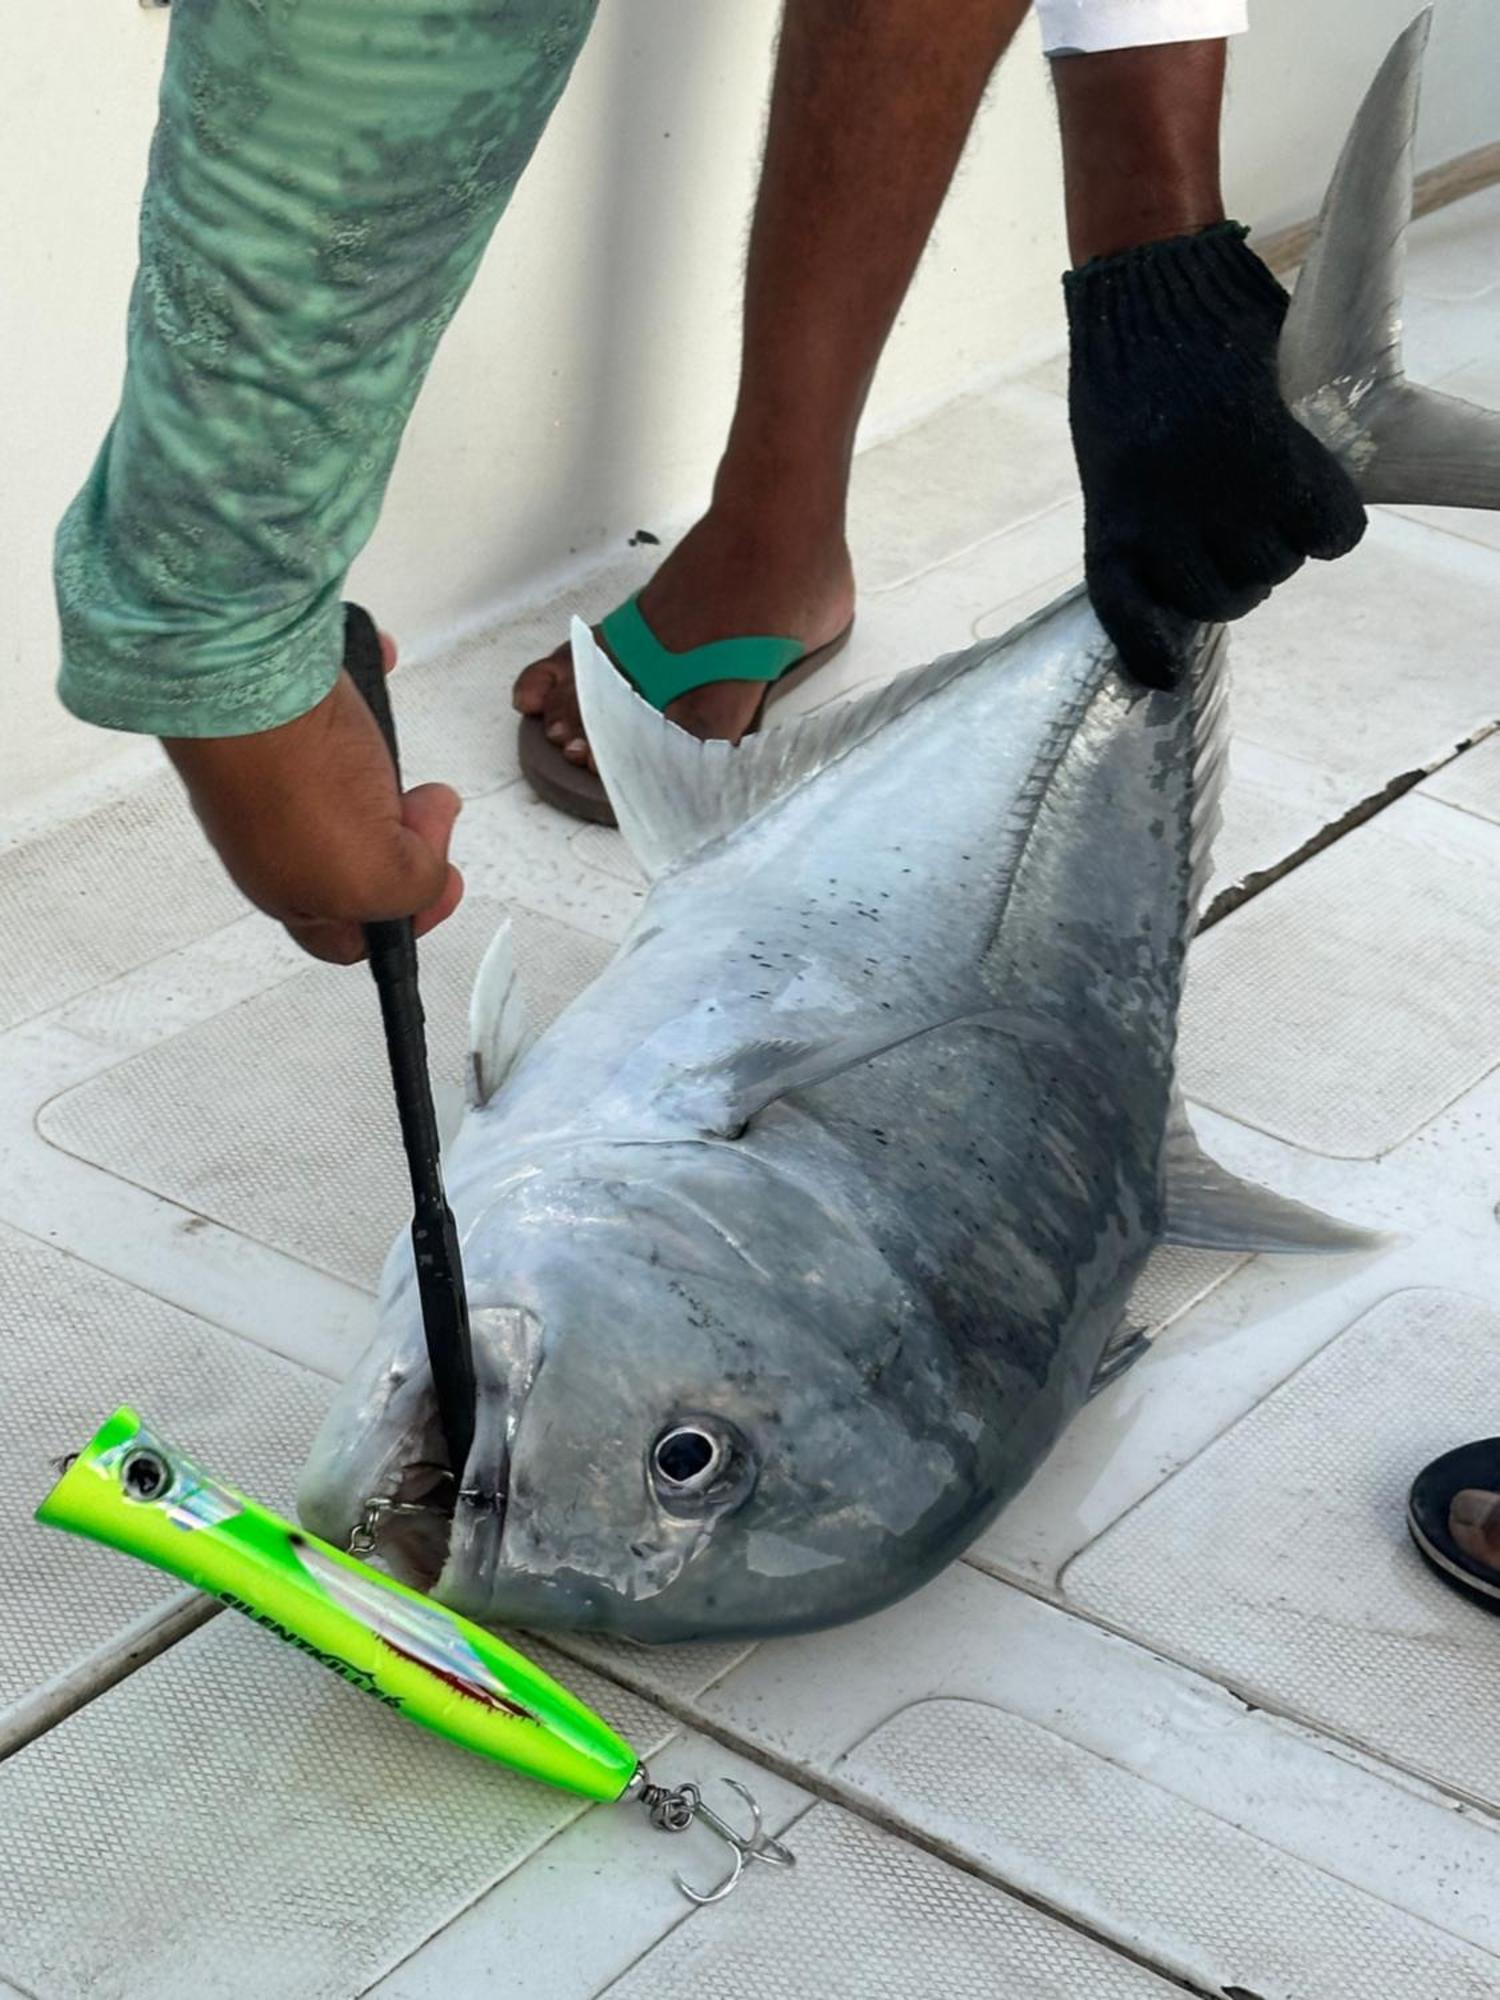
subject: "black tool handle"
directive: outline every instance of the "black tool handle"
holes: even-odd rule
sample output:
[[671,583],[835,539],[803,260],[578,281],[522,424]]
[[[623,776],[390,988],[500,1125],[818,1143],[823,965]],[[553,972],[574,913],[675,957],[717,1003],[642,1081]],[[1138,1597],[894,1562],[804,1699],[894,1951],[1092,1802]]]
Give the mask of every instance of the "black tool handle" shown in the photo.
[[[364,927],[370,964],[379,997],[394,1091],[413,1195],[412,1241],[418,1290],[437,1407],[455,1483],[461,1483],[475,1429],[476,1395],[470,1324],[456,1226],[444,1192],[438,1129],[429,1073],[414,927],[410,919],[372,922]],[[360,606],[346,607],[344,665],[376,718],[400,782],[398,744],[376,627]]]

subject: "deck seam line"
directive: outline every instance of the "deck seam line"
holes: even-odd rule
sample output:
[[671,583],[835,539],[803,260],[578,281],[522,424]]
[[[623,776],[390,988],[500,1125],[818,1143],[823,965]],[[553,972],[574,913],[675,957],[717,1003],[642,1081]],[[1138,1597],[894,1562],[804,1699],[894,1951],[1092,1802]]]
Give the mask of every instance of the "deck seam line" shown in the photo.
[[[1287,855],[1217,892],[1194,935],[1200,935],[1265,893],[1278,882],[1352,832],[1383,814],[1387,809],[1500,731],[1500,718],[1482,724],[1445,753],[1426,765],[1407,770],[1344,810]],[[1485,823],[1482,815],[1469,814]]]

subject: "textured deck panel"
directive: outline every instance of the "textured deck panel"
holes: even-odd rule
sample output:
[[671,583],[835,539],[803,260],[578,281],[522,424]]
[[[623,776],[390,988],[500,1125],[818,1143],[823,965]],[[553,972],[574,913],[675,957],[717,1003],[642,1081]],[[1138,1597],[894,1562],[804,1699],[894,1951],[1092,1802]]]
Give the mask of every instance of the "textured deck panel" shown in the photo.
[[[0,1972],[44,2000],[350,2000],[579,1814],[581,1802],[509,1773],[404,1722],[243,1621],[227,1613],[0,1766]],[[666,1739],[671,1727],[634,1696],[539,1654],[646,1753]]]
[[55,1478],[52,1460],[82,1445],[117,1404],[129,1401],[164,1433],[222,1477],[283,1510],[290,1507],[298,1471],[331,1394],[331,1384],[52,1250],[0,1228],[0,1348],[4,1354],[4,1391],[0,1395],[0,1516],[6,1523],[0,1622],[0,1741],[10,1706],[170,1601],[181,1588],[172,1579],[115,1552],[36,1524],[31,1514]]
[[678,1700],[695,1700],[754,1651],[753,1643],[733,1641],[650,1647],[600,1634],[572,1633],[556,1635],[555,1643],[572,1657],[629,1685],[647,1688]]
[[[354,1281],[372,1285],[388,1245],[410,1212],[373,984],[347,967],[313,966],[236,1008],[141,1053],[52,1102],[39,1123],[51,1143],[249,1235]],[[500,915],[498,906],[471,899],[422,946],[423,994],[434,1085],[451,1095],[462,1088],[468,994],[475,968]]]
[[570,837],[581,830],[579,824],[537,799],[525,783],[517,783],[475,803],[463,817],[454,852],[472,894],[488,896],[517,911],[525,910],[596,939],[619,943],[639,910],[644,894],[638,883],[600,869],[574,851]]
[[1500,715],[1490,638],[1500,617],[1500,552],[1382,511],[1374,517],[1362,547],[1337,564],[1311,562],[1232,635],[1233,727],[1237,738],[1274,751],[1289,752],[1341,778],[1353,802],[1379,792],[1394,776],[1431,765]]
[[1432,797],[1492,822],[1500,823],[1500,732],[1496,732],[1475,748],[1453,762],[1426,782],[1424,792]]
[[[709,1834],[694,1834],[685,1842],[664,1838],[639,1814],[587,1813],[559,1834],[536,1863],[509,1874],[369,1991],[369,2000],[454,2000],[460,1996],[516,1993],[526,2000],[586,2000],[628,1970],[689,1914],[673,1878],[679,1870],[705,1889],[718,1880],[720,1850]],[[767,1829],[798,1843],[797,1821],[812,1802],[807,1792],[717,1743],[685,1729],[652,1762],[653,1774],[662,1784],[703,1783],[706,1797],[733,1818],[745,1809],[723,1783],[735,1779],[750,1789],[762,1808]],[[560,1949],[559,1907],[575,1885],[586,1885],[576,1895],[587,1921],[567,1924],[565,1949]]]
[[865,592],[852,638],[845,651],[769,710],[767,728],[781,728],[798,715],[833,704],[862,689],[1004,633],[1075,586],[1082,576],[1082,501],[1064,498],[1021,520],[1004,525],[999,517],[976,517],[974,543],[891,586]]
[[[408,1220],[410,1200],[384,1063],[376,999],[369,978],[338,967],[311,967],[242,1006],[141,1054],[57,1099],[42,1116],[41,1130],[52,1143],[244,1233],[361,1285],[372,1286],[392,1241]],[[502,914],[498,905],[478,896],[422,944],[423,986],[432,1070],[441,1101],[451,1111],[461,1105],[469,994],[475,970]],[[542,1024],[597,972],[611,948],[562,925],[525,913],[515,920],[516,955],[530,1004]]]
[[1473,818],[1423,800],[1403,801],[1284,878],[1200,940],[1193,955],[1183,1018],[1181,1068],[1188,1097],[1312,1151],[1352,1158],[1374,1158],[1409,1136],[1500,1061],[1500,1014],[1494,1005],[1500,971],[1500,835]]
[[[1150,1396],[1134,1368],[1077,1414],[1054,1449],[1022,1491],[968,1550],[966,1559],[997,1574],[1053,1585],[1059,1569],[1104,1523],[1094,1516],[1108,1487],[1102,1469],[1114,1459],[1127,1456],[1131,1417],[1139,1397]],[[1248,1260],[1238,1255],[1163,1247],[1152,1256],[1127,1306],[1125,1323],[1156,1339],[1171,1338],[1171,1326],[1231,1278]]]
[[584,825],[569,838],[572,851],[581,862],[618,880],[639,888],[645,888],[646,877],[632,856],[622,834],[617,829],[594,825]]
[[0,853],[0,908],[6,912],[6,950],[0,962],[0,1032],[242,915],[246,906],[205,844],[176,779],[165,774],[130,794],[62,827]]
[[1067,1910],[1089,1927],[1213,1994],[1237,1989],[1275,2000],[1306,1994],[1377,1994],[1386,2000],[1492,2000],[1500,1990],[1500,1961],[1281,1852],[1230,1823],[1010,1714],[974,1702],[924,1701],[898,1715],[846,1757],[839,1774],[892,1812],[1028,1893]]
[[796,1828],[797,1869],[790,1881],[763,1869],[730,1903],[689,1920],[602,1993],[610,2000],[657,2000],[665,1993],[733,1994],[736,2000],[960,2000],[1155,2000],[1177,1990],[1164,1980],[1000,1892],[832,1807],[818,1805]]
[[1241,1254],[1165,1247],[1153,1253],[1126,1307],[1126,1322],[1154,1337],[1247,1261]]
[[1408,1542],[1404,1514],[1408,1483],[1429,1459],[1485,1430],[1500,1405],[1500,1307],[1442,1291],[1406,1291],[1377,1307],[1069,1567],[1062,1580],[1068,1601],[1260,1700],[1500,1810],[1500,1739],[1492,1726],[1500,1676],[1494,1621],[1461,1601],[1425,1569]]
[[1231,745],[1228,776],[1223,799],[1223,821],[1214,843],[1213,866],[1206,907],[1210,910],[1217,894],[1285,863],[1358,804],[1355,784],[1301,759],[1234,738]]

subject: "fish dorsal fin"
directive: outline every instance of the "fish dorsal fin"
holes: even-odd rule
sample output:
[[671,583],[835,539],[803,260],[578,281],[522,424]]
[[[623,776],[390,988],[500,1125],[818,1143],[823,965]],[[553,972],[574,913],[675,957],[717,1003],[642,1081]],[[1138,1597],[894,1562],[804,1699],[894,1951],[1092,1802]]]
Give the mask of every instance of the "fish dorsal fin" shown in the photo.
[[1368,502],[1500,509],[1500,414],[1408,382],[1403,367],[1402,320],[1407,228],[1410,220],[1421,71],[1431,23],[1430,7],[1397,40],[1370,89],[1339,160],[1282,334],[1279,365],[1282,393],[1296,415],[1346,466]]
[[1278,1253],[1357,1252],[1378,1248],[1385,1239],[1380,1235],[1344,1222],[1237,1177],[1205,1154],[1192,1128],[1184,1101],[1176,1094],[1169,1115],[1164,1148],[1165,1214],[1162,1241],[1188,1247]]
[[489,1102],[535,1037],[515,963],[512,924],[508,915],[502,922],[481,963],[471,996],[469,1019],[470,1043],[468,1074],[469,1103],[477,1108]]
[[1230,739],[1228,707],[1229,651],[1227,629],[1220,627],[1210,638],[1196,666],[1193,730],[1193,801],[1189,858],[1189,918],[1194,927],[1201,913],[1212,871],[1214,845],[1222,823],[1222,804],[1227,776]]
[[737,746],[721,741],[701,741],[671,722],[637,694],[595,642],[588,627],[575,618],[571,632],[577,690],[587,736],[621,828],[637,861],[652,878],[723,836],[872,737],[893,720],[1014,642],[1021,630],[909,672],[869,692],[747,738]]

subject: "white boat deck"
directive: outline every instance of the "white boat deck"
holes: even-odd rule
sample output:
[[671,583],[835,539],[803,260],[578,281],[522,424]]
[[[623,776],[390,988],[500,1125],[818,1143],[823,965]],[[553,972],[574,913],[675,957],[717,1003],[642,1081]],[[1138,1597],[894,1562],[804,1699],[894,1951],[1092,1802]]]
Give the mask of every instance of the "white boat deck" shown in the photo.
[[[284,1508],[322,1406],[370,1332],[373,1276],[405,1209],[372,991],[364,975],[309,965],[225,885],[166,776],[32,827],[0,853],[0,1312],[5,1346],[0,1461],[0,1995],[47,2000],[429,2000],[731,1994],[754,2000],[1142,2000],[1184,1992],[1226,2000],[1477,2000],[1500,1990],[1500,1624],[1442,1590],[1406,1544],[1405,1485],[1433,1453],[1500,1425],[1500,521],[1421,511],[1381,518],[1355,558],[1306,573],[1236,635],[1235,754],[1212,925],[1194,951],[1184,1068],[1208,1141],[1243,1172],[1393,1234],[1386,1248],[1345,1262],[1163,1254],[1142,1288],[1153,1351],[1080,1419],[1025,1497],[935,1586],[863,1626],[797,1642],[656,1652],[584,1643],[541,1654],[674,1776],[741,1777],[797,1849],[795,1874],[756,1870],[725,1906],[692,1913],[670,1877],[719,1867],[706,1834],[670,1843],[623,1809],[587,1810],[411,1729],[260,1633],[126,1558],[31,1524],[52,1460],[127,1399],[226,1477]],[[796,700],[833,694],[1008,625],[1073,578],[1081,544],[1058,364],[940,414],[859,461],[855,521],[864,617],[847,658]],[[597,614],[647,571],[646,549],[574,593],[403,671],[396,693],[409,775],[459,781],[468,904],[424,949],[438,1076],[457,1084],[467,983],[502,903],[513,904],[533,996],[554,1011],[592,975],[631,919],[641,885],[618,837],[558,819],[518,782],[508,682],[575,607]],[[1500,188],[1432,216],[1414,231],[1409,337],[1413,374],[1500,406]]]

